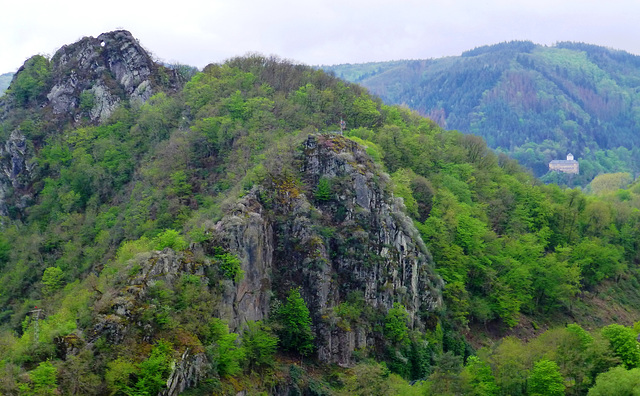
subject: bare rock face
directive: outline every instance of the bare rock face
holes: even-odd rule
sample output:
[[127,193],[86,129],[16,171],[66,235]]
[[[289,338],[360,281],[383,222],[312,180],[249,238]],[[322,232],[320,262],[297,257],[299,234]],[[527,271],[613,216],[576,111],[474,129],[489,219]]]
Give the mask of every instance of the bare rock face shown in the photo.
[[176,396],[181,394],[187,388],[196,386],[201,378],[205,376],[209,363],[204,353],[193,353],[187,348],[183,353],[177,362],[167,382],[166,389],[162,390],[158,396]]
[[91,120],[101,122],[106,120],[121,101],[126,99],[133,103],[142,104],[154,94],[154,76],[158,68],[149,55],[128,31],[121,30],[102,34],[96,38],[86,37],[76,43],[62,47],[52,58],[52,73],[54,77],[53,86],[46,96],[55,115],[73,115],[75,120],[84,114],[89,116]]
[[[352,365],[354,350],[375,347],[376,335],[366,321],[346,321],[336,315],[336,307],[356,294],[369,309],[384,315],[397,303],[403,304],[409,314],[412,328],[424,329],[422,318],[442,305],[442,279],[435,274],[431,257],[409,217],[404,214],[404,205],[384,188],[385,175],[377,169],[362,147],[341,136],[309,136],[304,147],[304,155],[301,160],[303,182],[307,187],[307,193],[288,181],[275,180],[271,191],[253,191],[241,200],[215,227],[218,242],[242,258],[245,279],[224,299],[229,307],[225,315],[234,329],[241,327],[245,320],[262,320],[268,316],[271,293],[281,298],[290,288],[299,287],[312,315],[319,358],[323,362]],[[334,187],[335,194],[328,200],[317,200],[310,194],[321,178],[328,178]]]
[[14,130],[4,145],[0,145],[0,216],[8,216],[8,209],[6,205],[6,199],[9,194],[14,195],[14,201],[18,207],[25,207],[31,197],[26,190],[29,183],[33,166],[27,160],[28,156],[27,153],[28,149],[25,137],[19,130]]
[[242,261],[243,278],[238,284],[227,287],[222,306],[222,316],[228,320],[231,328],[236,329],[248,321],[262,320],[268,316],[272,291],[272,266],[274,243],[273,231],[269,222],[265,215],[265,211],[254,190],[238,202],[227,216],[216,224],[214,243],[218,245],[224,246],[237,255]]

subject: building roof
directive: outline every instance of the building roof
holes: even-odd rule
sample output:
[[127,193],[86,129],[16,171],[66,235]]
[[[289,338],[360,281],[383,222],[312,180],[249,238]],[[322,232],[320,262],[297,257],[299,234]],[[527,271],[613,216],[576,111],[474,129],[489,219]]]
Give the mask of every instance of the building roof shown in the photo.
[[573,164],[578,164],[578,161],[574,160],[553,160],[549,163],[552,164],[564,164],[568,165]]

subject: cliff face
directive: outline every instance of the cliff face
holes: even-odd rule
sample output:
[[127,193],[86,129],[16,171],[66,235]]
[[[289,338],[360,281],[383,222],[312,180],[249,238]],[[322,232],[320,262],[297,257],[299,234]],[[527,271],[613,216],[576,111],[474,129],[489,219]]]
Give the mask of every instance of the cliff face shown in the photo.
[[[435,274],[431,257],[410,220],[404,213],[404,205],[384,188],[386,175],[379,170],[359,145],[341,136],[308,136],[300,151],[298,180],[276,177],[266,186],[256,188],[232,205],[225,216],[209,230],[211,239],[202,246],[194,245],[186,253],[175,253],[170,249],[136,257],[121,274],[131,273],[117,292],[103,295],[97,306],[103,307],[95,322],[93,338],[103,337],[115,346],[138,338],[140,342],[149,342],[158,330],[147,318],[160,304],[152,289],[160,284],[172,290],[185,275],[197,275],[216,302],[199,311],[202,318],[221,317],[229,323],[230,330],[240,333],[248,321],[267,320],[275,297],[281,300],[290,288],[298,287],[311,313],[319,361],[347,366],[353,364],[353,352],[360,349],[374,350],[384,344],[383,335],[372,328],[373,317],[383,318],[396,302],[402,304],[409,314],[411,328],[425,329],[425,321],[442,303],[442,280]],[[169,394],[177,394],[186,387],[194,385],[210,366],[200,344],[185,336],[187,343],[175,345],[181,357],[169,379]],[[215,247],[221,247],[240,258],[244,277],[238,283],[217,277],[215,263],[197,257],[211,257]],[[341,317],[339,306],[356,299],[367,318]],[[315,197],[314,188],[322,177],[328,179],[331,185],[330,196],[320,200]]]
[[[301,165],[301,183],[286,179],[273,180],[272,188],[247,195],[216,227],[217,238],[242,258],[244,271],[247,275],[228,301],[234,308],[228,313],[230,321],[237,326],[248,320],[264,319],[268,313],[270,294],[282,298],[286,290],[299,286],[312,314],[319,359],[324,362],[350,365],[354,350],[375,346],[377,342],[367,321],[341,318],[335,308],[354,296],[365,306],[383,315],[396,303],[403,304],[409,314],[412,328],[424,328],[423,317],[441,306],[442,280],[435,274],[431,257],[399,200],[393,198],[384,188],[385,175],[376,168],[361,146],[341,136],[310,136],[304,144]],[[330,198],[321,200],[314,198],[313,191],[323,177],[331,184]]]

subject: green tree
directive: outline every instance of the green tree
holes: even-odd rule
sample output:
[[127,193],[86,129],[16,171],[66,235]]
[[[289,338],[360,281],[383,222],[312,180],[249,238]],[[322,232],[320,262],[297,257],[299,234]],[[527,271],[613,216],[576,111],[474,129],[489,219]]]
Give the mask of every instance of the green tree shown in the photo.
[[490,396],[497,395],[499,390],[494,376],[488,363],[484,362],[476,356],[470,356],[467,361],[461,376],[466,377],[467,386],[469,389],[465,393],[470,395],[479,396]]
[[154,244],[154,248],[157,250],[162,250],[168,247],[174,250],[179,251],[183,251],[188,247],[188,243],[180,233],[179,231],[171,229],[167,229],[162,232],[153,240]]
[[217,371],[220,376],[232,376],[238,374],[241,370],[240,364],[245,358],[245,349],[239,345],[238,338],[238,334],[229,332],[228,325],[222,320],[218,318],[213,318],[209,325],[209,334],[207,339],[211,344],[206,349],[209,357],[215,366]]
[[63,280],[64,274],[62,270],[58,267],[50,267],[45,269],[42,278],[43,289],[43,293],[46,295],[52,294],[63,286]]
[[610,346],[616,356],[620,358],[627,369],[635,368],[640,366],[640,351],[638,343],[636,340],[637,335],[633,329],[617,324],[612,324],[601,329],[601,334],[610,342]]
[[462,369],[462,357],[454,355],[450,350],[437,358],[436,367],[434,371],[429,377],[429,387],[430,393],[426,394],[443,395],[457,395],[462,393],[464,385],[463,378],[460,374]]
[[635,368],[627,371],[623,366],[619,366],[597,376],[595,385],[589,390],[588,395],[591,396],[610,396],[614,395],[621,396],[625,395],[634,396],[640,395],[640,368]]
[[122,358],[119,358],[108,363],[107,364],[107,369],[105,373],[105,379],[108,388],[111,392],[111,394],[129,394],[132,392],[131,387],[131,379],[137,371],[137,368],[135,364]]
[[135,385],[133,395],[155,395],[159,393],[161,389],[165,386],[167,379],[171,372],[173,359],[173,350],[172,345],[168,342],[160,339],[154,346],[149,357],[139,364],[139,368],[138,379]]
[[244,276],[244,272],[242,269],[242,263],[240,259],[234,254],[225,251],[219,247],[214,248],[215,254],[215,258],[218,262],[220,267],[219,267],[222,274],[225,278],[232,280],[237,283],[241,281]]
[[35,100],[45,89],[50,76],[50,67],[48,59],[41,55],[35,55],[26,61],[22,70],[19,70],[11,87],[10,92],[17,101],[19,105],[26,105]]
[[245,357],[249,371],[258,368],[272,367],[274,363],[274,356],[277,349],[278,341],[278,337],[272,333],[272,328],[259,321],[247,323],[247,327],[244,331],[242,338],[242,345],[245,350]]
[[409,319],[409,315],[404,306],[398,303],[394,303],[394,306],[389,311],[385,319],[385,336],[394,343],[402,343],[408,340],[408,328],[407,324]]
[[39,363],[37,368],[29,372],[29,376],[30,382],[20,385],[20,394],[27,396],[41,396],[57,394],[57,369],[48,361]]
[[304,356],[308,356],[313,352],[314,348],[313,340],[315,338],[311,330],[311,320],[309,310],[301,296],[299,287],[290,290],[285,302],[277,311],[276,316],[281,326],[280,333],[280,345],[285,350],[294,350]]
[[564,395],[565,388],[564,383],[564,379],[560,373],[558,365],[553,361],[544,359],[535,363],[532,371],[528,379],[528,386],[529,394],[543,396],[560,396]]
[[321,177],[314,193],[315,198],[319,201],[329,201],[331,198],[331,186],[328,178],[324,177]]

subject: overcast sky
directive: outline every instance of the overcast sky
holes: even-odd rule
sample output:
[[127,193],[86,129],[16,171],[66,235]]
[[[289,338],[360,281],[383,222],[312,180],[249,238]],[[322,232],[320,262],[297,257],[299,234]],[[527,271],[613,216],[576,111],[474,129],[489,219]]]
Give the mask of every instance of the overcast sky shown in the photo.
[[610,47],[640,55],[640,1],[636,0],[393,0],[201,0],[165,1],[111,0],[96,2],[69,0],[0,0],[0,73],[15,71],[30,56],[36,54],[52,55],[62,45],[72,43],[85,36],[96,36],[103,32],[124,28],[130,31],[158,59],[168,62],[179,62],[199,67],[249,52],[272,54],[309,65],[347,63],[401,59],[421,59],[455,55],[478,46],[513,40],[530,40],[539,44],[551,45],[559,41],[578,41]]

